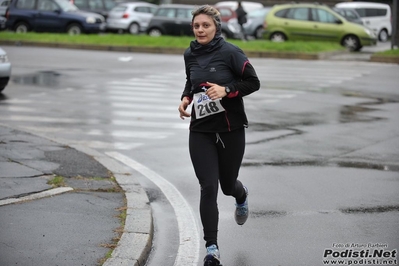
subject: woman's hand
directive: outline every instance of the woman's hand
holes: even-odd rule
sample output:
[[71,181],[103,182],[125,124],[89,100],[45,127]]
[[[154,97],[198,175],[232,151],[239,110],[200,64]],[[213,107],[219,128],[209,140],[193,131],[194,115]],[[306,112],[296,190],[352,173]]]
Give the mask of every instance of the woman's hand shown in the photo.
[[178,110],[180,113],[180,117],[183,121],[185,118],[183,117],[190,117],[191,115],[187,112],[186,111],[187,108],[190,103],[190,100],[186,97],[184,97],[181,102],[178,108]]
[[207,82],[207,83],[210,87],[207,89],[206,94],[207,96],[213,100],[214,100],[225,97],[227,94],[225,90],[225,87],[221,86],[218,85],[218,84]]

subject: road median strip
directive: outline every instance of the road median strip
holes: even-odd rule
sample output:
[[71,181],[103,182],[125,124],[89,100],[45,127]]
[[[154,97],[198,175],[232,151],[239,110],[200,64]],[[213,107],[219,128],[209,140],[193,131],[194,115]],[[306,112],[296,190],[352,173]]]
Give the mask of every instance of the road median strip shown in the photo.
[[[182,55],[186,49],[184,48],[162,47],[127,46],[100,45],[90,44],[80,44],[58,43],[53,43],[29,41],[1,40],[0,44],[4,45],[19,46],[32,46],[39,47],[62,48],[72,49],[91,50],[105,51],[128,52],[147,53],[170,54],[178,54]],[[313,60],[326,59],[330,56],[349,52],[345,51],[340,51],[326,52],[314,53],[292,52],[263,51],[248,51],[244,49],[244,51],[248,57],[257,58],[269,58],[292,59]]]

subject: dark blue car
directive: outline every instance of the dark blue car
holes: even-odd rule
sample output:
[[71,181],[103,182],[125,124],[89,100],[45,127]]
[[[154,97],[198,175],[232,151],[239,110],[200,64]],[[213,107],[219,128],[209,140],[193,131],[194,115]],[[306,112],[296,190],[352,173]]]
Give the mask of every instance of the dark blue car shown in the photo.
[[19,32],[35,31],[38,32],[66,32],[70,34],[91,33],[97,33],[105,30],[106,25],[104,17],[98,14],[82,11],[68,1],[62,0],[12,0],[7,10],[6,15],[7,20],[6,24],[7,28]]

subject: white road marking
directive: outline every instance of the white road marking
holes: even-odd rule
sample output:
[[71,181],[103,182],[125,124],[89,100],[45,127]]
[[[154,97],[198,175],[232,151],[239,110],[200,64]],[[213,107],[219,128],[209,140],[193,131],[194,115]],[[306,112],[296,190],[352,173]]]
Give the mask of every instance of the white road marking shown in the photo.
[[60,194],[73,190],[73,188],[69,187],[58,187],[60,188],[56,188],[36,193],[31,194],[23,197],[17,198],[12,198],[1,200],[0,201],[0,206],[16,203],[19,203],[25,201],[29,201],[43,198],[47,197],[51,197]]
[[116,110],[111,112],[112,114],[117,116],[120,117],[131,117],[131,118],[135,117],[139,117],[144,118],[142,117],[159,118],[167,118],[176,119],[177,117],[177,112],[173,110],[174,111],[164,112],[149,112],[131,111],[132,110],[127,111],[125,110],[119,111]]
[[131,109],[136,110],[140,109],[151,110],[156,111],[154,110],[169,111],[174,111],[176,115],[178,113],[176,105],[171,106],[155,105],[144,104],[140,103],[136,103],[132,104],[133,103],[119,102],[113,102],[110,104],[115,110],[118,109]]
[[199,257],[199,251],[200,241],[197,223],[192,209],[180,192],[178,191],[176,187],[164,178],[145,166],[124,155],[117,152],[106,152],[107,155],[123,163],[141,173],[159,187],[159,188],[164,194],[170,203],[174,210],[178,224],[179,232],[179,238],[180,242],[174,265],[175,266],[194,266],[198,265]]

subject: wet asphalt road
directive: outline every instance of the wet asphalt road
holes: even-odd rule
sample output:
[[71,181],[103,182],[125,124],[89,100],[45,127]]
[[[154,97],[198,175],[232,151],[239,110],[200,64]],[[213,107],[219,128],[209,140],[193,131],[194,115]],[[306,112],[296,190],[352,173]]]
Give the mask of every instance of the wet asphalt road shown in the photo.
[[[262,89],[245,100],[250,126],[247,132],[247,148],[240,179],[250,188],[250,220],[242,227],[235,225],[233,217],[234,205],[232,199],[220,195],[220,246],[224,265],[234,266],[283,265],[323,265],[323,259],[336,259],[324,252],[344,252],[347,244],[354,250],[394,250],[399,248],[399,192],[399,120],[398,65],[370,63],[363,60],[302,61],[252,58],[252,62],[261,80]],[[180,93],[185,83],[182,56],[114,53],[15,47],[6,48],[13,63],[15,79],[5,91],[1,122],[58,137],[105,152],[114,151],[138,161],[161,175],[180,191],[198,218],[198,186],[189,160],[187,148],[187,121],[180,121],[176,111]],[[170,204],[153,181],[141,176],[141,183],[149,195],[154,212],[155,235],[154,250],[147,265],[173,265],[179,244],[177,222]],[[201,240],[200,258],[196,265],[200,265],[204,250]],[[343,258],[347,261],[362,258]],[[385,259],[394,259],[392,254]]]

